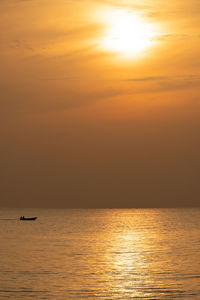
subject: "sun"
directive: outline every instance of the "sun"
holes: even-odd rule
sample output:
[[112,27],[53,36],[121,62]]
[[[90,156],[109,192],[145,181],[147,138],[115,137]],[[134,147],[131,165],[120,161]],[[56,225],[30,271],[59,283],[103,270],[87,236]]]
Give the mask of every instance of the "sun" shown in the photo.
[[154,30],[153,25],[145,22],[141,17],[135,14],[125,11],[118,10],[108,14],[108,19],[107,17],[108,25],[108,30],[105,37],[103,41],[103,46],[107,51],[117,52],[129,57],[132,56],[137,56],[141,54],[145,50],[152,46],[154,42],[154,38],[156,34]]

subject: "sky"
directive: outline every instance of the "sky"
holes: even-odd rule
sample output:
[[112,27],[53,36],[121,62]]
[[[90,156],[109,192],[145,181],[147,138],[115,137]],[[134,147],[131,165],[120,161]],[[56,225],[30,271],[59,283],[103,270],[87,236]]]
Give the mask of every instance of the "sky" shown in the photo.
[[198,0],[145,0],[138,1],[102,0],[0,0],[0,23],[2,33],[0,37],[0,181],[0,206],[17,207],[151,207],[198,206],[200,195],[199,177],[200,171],[200,140],[199,136],[200,122],[200,29],[199,25],[200,13]]

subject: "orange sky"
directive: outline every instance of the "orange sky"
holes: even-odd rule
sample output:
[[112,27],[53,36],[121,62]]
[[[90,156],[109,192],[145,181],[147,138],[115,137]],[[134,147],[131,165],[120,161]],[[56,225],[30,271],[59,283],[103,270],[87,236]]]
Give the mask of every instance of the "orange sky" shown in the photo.
[[200,144],[199,139],[200,119],[199,88],[200,84],[199,59],[200,45],[199,16],[198,4],[195,0],[163,1],[158,0],[146,1],[124,1],[100,0],[96,1],[62,0],[0,0],[0,19],[2,31],[0,39],[0,87],[1,95],[0,110],[1,124],[0,128],[1,140],[0,158],[1,168],[0,182],[2,194],[0,204],[4,206],[110,207],[167,206],[196,206],[199,202],[200,190],[198,185]]

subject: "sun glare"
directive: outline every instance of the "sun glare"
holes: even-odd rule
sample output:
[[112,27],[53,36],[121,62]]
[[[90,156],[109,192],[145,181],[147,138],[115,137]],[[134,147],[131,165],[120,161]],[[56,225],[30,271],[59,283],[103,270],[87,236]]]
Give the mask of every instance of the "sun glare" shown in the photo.
[[103,43],[103,47],[109,51],[117,52],[129,57],[132,56],[136,56],[140,55],[143,51],[152,46],[154,42],[153,39],[157,33],[154,30],[153,25],[145,22],[142,18],[135,14],[120,10],[113,12],[108,15],[108,31],[104,39]]

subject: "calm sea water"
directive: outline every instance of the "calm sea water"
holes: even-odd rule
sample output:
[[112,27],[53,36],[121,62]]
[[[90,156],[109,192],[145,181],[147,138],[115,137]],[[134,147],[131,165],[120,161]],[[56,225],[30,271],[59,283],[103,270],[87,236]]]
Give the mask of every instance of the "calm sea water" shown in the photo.
[[[0,299],[27,299],[31,298],[42,299],[174,299],[200,299],[200,209],[168,209],[94,210],[34,210],[0,209]],[[22,222],[17,219],[20,215],[31,216],[39,216],[38,220],[34,222]]]

